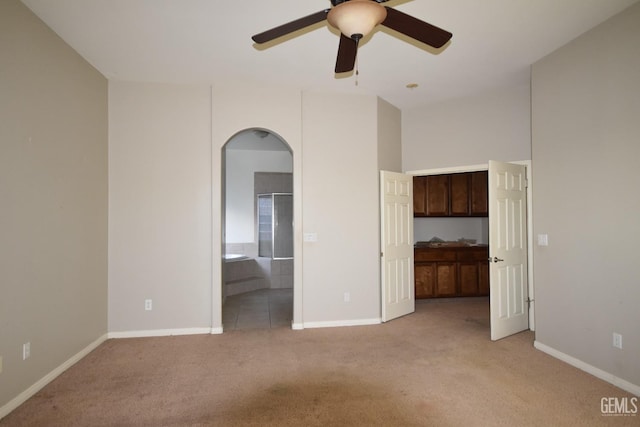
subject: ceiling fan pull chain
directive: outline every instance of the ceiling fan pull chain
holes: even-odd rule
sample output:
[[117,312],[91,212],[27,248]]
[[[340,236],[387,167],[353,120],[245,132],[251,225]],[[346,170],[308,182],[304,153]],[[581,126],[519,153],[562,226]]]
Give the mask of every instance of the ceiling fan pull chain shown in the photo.
[[355,79],[355,86],[358,86],[359,67],[358,62],[358,58],[356,55],[356,60]]

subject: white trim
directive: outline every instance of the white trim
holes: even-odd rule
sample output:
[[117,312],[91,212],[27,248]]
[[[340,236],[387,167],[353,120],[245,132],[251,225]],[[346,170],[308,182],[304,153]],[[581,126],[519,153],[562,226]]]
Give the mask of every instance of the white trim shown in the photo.
[[592,375],[624,390],[637,396],[640,396],[640,386],[631,383],[614,375],[586,363],[582,361],[539,342],[540,341],[534,341],[534,347],[539,350]]
[[195,328],[173,329],[140,330],[136,331],[108,332],[108,338],[113,338],[117,339],[124,338],[157,337],[168,336],[191,335],[215,333],[216,328],[211,328],[208,327],[204,328]]
[[533,228],[533,189],[532,166],[531,160],[524,161],[517,161],[512,163],[520,164],[526,166],[527,190],[527,249],[528,253],[527,257],[528,269],[528,297],[531,301],[529,307],[529,328],[531,331],[535,331],[535,297],[534,274],[533,257],[534,251]]
[[[440,168],[429,169],[409,171],[405,171],[404,173],[410,175],[430,175],[445,174],[465,172],[472,172],[477,171],[488,170],[488,163],[483,164],[459,166]],[[516,162],[510,162],[513,163],[518,163]]]
[[304,328],[304,324],[302,323],[298,323],[294,322],[293,324],[292,322],[292,330],[303,330]]
[[362,319],[350,320],[328,321],[308,322],[304,322],[303,328],[325,328],[332,327],[355,326],[372,325],[381,324],[381,318],[374,318],[372,319]]
[[86,347],[53,370],[39,380],[0,408],[0,419],[2,419],[30,398],[56,378],[108,339],[107,334],[104,334]]
[[222,334],[223,332],[223,327],[214,327],[210,329],[210,334]]

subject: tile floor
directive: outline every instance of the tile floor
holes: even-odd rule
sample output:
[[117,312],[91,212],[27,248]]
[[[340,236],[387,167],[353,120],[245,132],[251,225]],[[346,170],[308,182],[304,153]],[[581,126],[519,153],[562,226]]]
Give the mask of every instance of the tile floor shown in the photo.
[[291,328],[293,307],[293,289],[261,289],[258,290],[230,296],[227,297],[223,308],[223,330],[226,331],[248,329],[256,329]]

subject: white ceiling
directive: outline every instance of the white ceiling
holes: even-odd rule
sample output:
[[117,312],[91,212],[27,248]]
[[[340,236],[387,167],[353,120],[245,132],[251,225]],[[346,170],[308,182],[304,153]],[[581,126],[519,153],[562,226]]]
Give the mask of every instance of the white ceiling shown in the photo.
[[[499,86],[528,83],[530,64],[637,1],[629,0],[390,0],[387,5],[452,32],[454,38],[438,53],[425,45],[401,40],[401,36],[381,26],[359,47],[359,76],[337,76],[333,73],[339,37],[325,22],[265,49],[259,48],[249,39],[252,35],[332,6],[328,0],[23,0],[35,13],[94,66],[108,78],[120,80],[189,83],[207,83],[223,81],[256,81],[260,83],[293,86],[305,90],[352,92],[377,95],[401,109],[413,108],[492,89]],[[408,83],[418,83],[417,89],[405,88]]]

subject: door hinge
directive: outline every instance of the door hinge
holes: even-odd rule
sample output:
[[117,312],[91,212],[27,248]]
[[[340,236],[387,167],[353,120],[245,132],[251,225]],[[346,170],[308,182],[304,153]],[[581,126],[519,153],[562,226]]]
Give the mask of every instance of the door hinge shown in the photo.
[[534,299],[529,298],[528,296],[526,300],[526,301],[528,305],[528,309],[530,310],[531,303],[534,302]]

